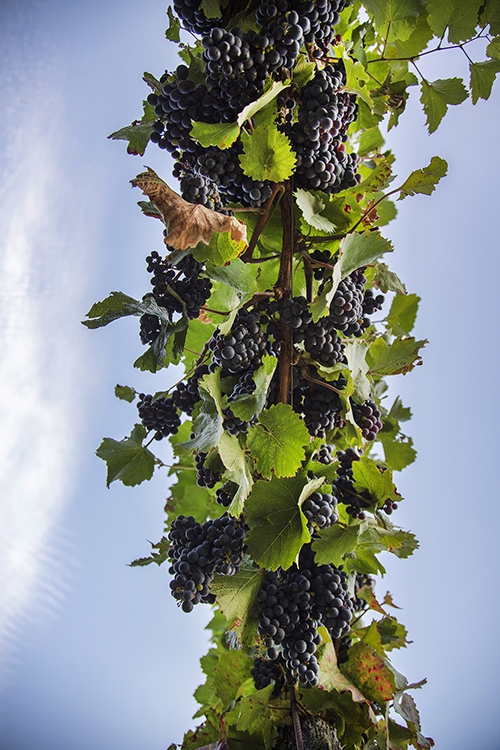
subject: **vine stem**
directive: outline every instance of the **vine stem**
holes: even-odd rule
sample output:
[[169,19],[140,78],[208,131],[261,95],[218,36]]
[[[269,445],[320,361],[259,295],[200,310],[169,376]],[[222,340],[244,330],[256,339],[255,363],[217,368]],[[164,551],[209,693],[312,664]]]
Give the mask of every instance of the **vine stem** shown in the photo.
[[259,237],[269,217],[270,211],[277,194],[282,190],[282,184],[276,183],[273,188],[273,191],[271,195],[264,205],[258,218],[248,246],[240,259],[244,262],[248,262],[252,260],[254,250],[256,246]]
[[300,719],[297,708],[295,693],[294,687],[292,685],[289,690],[290,690],[290,698],[292,721],[294,730],[296,745],[297,750],[304,750],[304,744]]
[[[291,184],[289,180],[285,185],[281,203],[283,230],[282,253],[277,283],[275,287],[276,295],[279,299],[287,299],[291,297],[293,262],[293,256],[295,237]],[[293,333],[291,329],[281,323],[282,345],[279,360],[279,372],[278,401],[285,404],[289,403],[291,390],[291,372],[293,349]]]

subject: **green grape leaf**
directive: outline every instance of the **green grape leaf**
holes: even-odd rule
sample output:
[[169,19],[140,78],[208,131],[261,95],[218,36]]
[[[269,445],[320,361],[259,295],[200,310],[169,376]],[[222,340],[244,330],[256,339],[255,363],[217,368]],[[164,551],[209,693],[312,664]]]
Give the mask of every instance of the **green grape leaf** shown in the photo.
[[407,295],[396,295],[393,299],[389,313],[386,320],[387,326],[394,335],[406,335],[410,334],[414,326],[420,301],[420,297],[415,294],[409,294]]
[[271,684],[262,689],[242,698],[239,705],[239,715],[236,726],[239,730],[243,731],[247,730],[253,733],[257,730],[261,729],[260,724],[269,722],[269,719],[264,715],[269,712],[269,704],[274,688],[274,684]]
[[500,36],[497,36],[489,43],[486,49],[487,56],[496,60],[500,60]]
[[403,283],[395,273],[391,271],[385,263],[377,263],[375,267],[375,273],[373,281],[374,285],[378,287],[382,292],[386,293],[389,291],[393,291],[401,295],[406,295],[407,293],[405,285]]
[[370,87],[373,81],[368,74],[362,63],[358,61],[354,62],[348,55],[343,58],[345,66],[346,76],[346,91],[353,93],[365,101],[369,108],[373,109],[373,101],[370,95]]
[[358,154],[361,156],[366,156],[374,152],[378,152],[385,142],[379,127],[375,126],[361,132],[359,137]]
[[167,537],[163,537],[159,542],[154,544],[150,542],[152,549],[150,556],[136,559],[129,564],[130,567],[144,567],[153,563],[155,563],[159,566],[167,561],[170,547],[170,542]]
[[470,75],[470,86],[473,105],[476,104],[480,98],[486,100],[490,97],[493,85],[497,75],[500,71],[500,61],[496,60],[491,60],[481,63],[472,63],[469,65]]
[[116,397],[131,403],[135,400],[136,395],[136,391],[132,388],[128,386],[116,385],[114,391]]
[[308,444],[310,439],[308,431],[303,421],[293,410],[291,406],[279,403],[262,411],[259,416],[259,422],[251,427],[248,431],[248,447],[252,456],[256,461],[258,473],[269,478],[273,473],[278,477],[294,476],[305,457],[304,447]]
[[242,567],[238,573],[231,577],[215,574],[209,590],[216,596],[218,606],[228,622],[229,628],[242,632],[242,640],[244,641],[245,632],[258,624],[259,612],[256,597],[262,583],[265,571],[261,569]]
[[253,660],[240,650],[229,650],[231,651],[220,652],[217,665],[214,669],[212,683],[216,694],[222,702],[225,709],[229,709],[231,704],[238,696],[238,692],[240,687],[247,679],[251,678],[251,669],[253,665]]
[[355,489],[359,492],[368,491],[371,496],[375,499],[377,503],[382,503],[388,498],[397,498],[394,494],[394,485],[392,481],[392,470],[381,471],[373,460],[366,456],[362,456],[359,461],[354,461],[352,468]]
[[345,555],[351,553],[357,545],[360,531],[360,525],[348,526],[344,527],[337,523],[319,532],[312,543],[312,547],[315,552],[315,560],[318,565],[331,564],[338,566],[343,563]]
[[207,18],[220,18],[222,15],[222,9],[227,4],[220,1],[222,0],[201,0],[200,5],[200,10],[204,13]]
[[418,19],[422,4],[421,0],[363,0],[363,3],[369,12],[373,14],[377,28],[390,24],[396,38],[403,40],[408,39],[417,24]]
[[271,481],[259,480],[255,484],[245,506],[246,520],[250,528],[247,538],[248,551],[256,562],[267,569],[275,570],[279,567],[286,569],[290,567],[296,558],[303,544],[311,540],[307,525],[307,521],[300,507],[300,501],[304,499],[303,492],[310,484],[307,477],[303,472],[292,478],[280,479],[273,475]]
[[389,552],[400,558],[406,558],[412,555],[415,550],[419,548],[419,542],[413,534],[397,527],[392,524],[387,517],[378,512],[376,522],[368,518],[362,525],[363,529],[359,541],[359,545],[374,553],[385,551]]
[[306,223],[318,230],[326,232],[334,232],[337,228],[335,224],[321,214],[325,207],[324,194],[315,192],[308,191],[301,189],[297,189],[294,194],[298,206]]
[[438,127],[446,113],[449,105],[457,105],[463,102],[469,95],[461,78],[456,77],[448,79],[441,79],[431,82],[424,80],[421,83],[421,95],[420,99],[427,119],[427,124],[429,133],[433,133]]
[[237,124],[241,127],[245,122],[253,117],[258,112],[266,107],[285,89],[289,87],[291,81],[287,80],[285,81],[273,82],[269,89],[257,99],[246,106],[239,114],[237,120]]
[[168,18],[169,20],[169,26],[165,33],[166,38],[171,41],[177,43],[180,41],[180,21],[174,14],[170,5],[167,9]]
[[239,487],[229,509],[233,515],[238,516],[242,513],[244,501],[248,494],[253,484],[251,465],[239,443],[238,438],[223,432],[218,443],[218,449],[220,457],[226,469],[226,479],[235,483]]
[[388,415],[392,419],[402,422],[411,420],[412,414],[411,409],[404,406],[400,398],[401,397],[396,397]]
[[428,340],[417,340],[413,337],[396,338],[389,346],[383,338],[377,338],[370,346],[367,356],[367,360],[370,368],[369,372],[376,377],[382,377],[386,375],[399,374],[405,374],[413,370],[415,366],[422,364],[422,359],[419,352],[421,348],[425,346]]
[[238,396],[230,402],[230,407],[234,414],[241,419],[248,421],[256,414],[260,413],[265,406],[268,389],[277,365],[277,358],[265,354],[262,358],[262,366],[255,372],[253,377],[255,385],[255,389],[253,393]]
[[316,66],[314,62],[308,62],[307,56],[300,52],[293,67],[293,81],[297,86],[300,91],[314,76],[316,72]]
[[281,182],[287,179],[292,175],[295,165],[295,156],[287,137],[277,129],[276,125],[269,125],[256,128],[249,134],[244,132],[241,137],[243,152],[239,158],[242,169],[246,175],[257,181],[269,180],[275,182]]
[[478,12],[484,0],[428,0],[427,5],[429,26],[438,38],[442,37],[448,28],[448,39],[450,43],[455,44],[471,39],[475,34],[478,23]]
[[[259,266],[241,262],[240,258],[233,258],[228,264],[223,266],[206,263],[206,274],[213,281],[219,284],[207,303],[207,307],[230,312],[235,310],[251,299],[257,289],[257,277],[259,273]],[[227,332],[222,329],[222,333]]]
[[409,465],[414,462],[417,456],[417,452],[413,447],[413,442],[412,437],[391,439],[386,436],[381,431],[378,436],[382,443],[384,450],[385,461],[391,468],[397,471],[401,471]]
[[486,0],[483,5],[480,16],[480,22],[482,26],[490,25],[490,33],[494,35],[500,34],[500,7],[498,4],[497,0]]
[[367,377],[369,367],[366,361],[366,356],[368,349],[368,345],[362,341],[349,341],[345,347],[344,353],[352,376],[354,387],[354,399],[357,403],[362,404],[368,400],[371,392],[371,384]]
[[384,155],[372,158],[369,162],[374,165],[370,170],[367,166],[361,170],[363,179],[359,186],[354,187],[351,192],[355,195],[360,193],[367,194],[377,193],[384,189],[393,181],[394,177],[392,173],[392,166],[394,162],[394,156],[389,152]]
[[202,320],[191,320],[188,327],[183,358],[186,371],[189,371],[197,362],[201,354],[203,348],[212,335],[215,329],[215,324],[209,322],[205,318]]
[[223,433],[223,423],[220,384],[220,371],[203,376],[199,382],[199,389],[201,399],[193,420],[192,429],[195,437],[178,445],[182,449],[195,449],[205,453],[218,444]]
[[209,123],[193,121],[190,136],[204,147],[207,148],[211,146],[215,146],[221,149],[225,149],[231,146],[237,139],[240,132],[240,128],[239,124],[235,122],[223,123]]
[[350,648],[348,661],[343,667],[343,671],[362,692],[370,700],[383,704],[393,698],[396,688],[394,676],[384,660],[373,647],[360,641]]
[[345,570],[349,573],[381,574],[385,576],[386,570],[383,565],[372,551],[360,545],[358,545],[352,557],[347,557],[344,563]]
[[319,676],[319,685],[327,695],[326,691],[335,693],[347,691],[351,694],[352,701],[359,703],[366,703],[366,698],[355,685],[339,670],[337,656],[333,644],[326,628],[321,627],[320,631],[325,643],[320,648],[318,656]]
[[311,307],[311,311],[314,320],[318,320],[325,312],[325,308],[329,307],[341,281],[354,271],[361,267],[372,263],[384,253],[393,251],[392,244],[381,236],[379,232],[366,230],[365,232],[349,234],[341,241],[339,250],[338,259],[335,264],[330,289],[315,300]]
[[229,232],[215,231],[212,235],[208,245],[203,240],[194,248],[193,255],[197,261],[204,263],[208,262],[214,265],[223,266],[231,260],[236,258],[242,253],[246,246],[246,241],[233,239]]
[[400,194],[398,200],[402,200],[407,197],[419,194],[431,195],[439,181],[447,174],[448,166],[447,162],[439,157],[434,156],[427,167],[413,171],[400,188]]
[[83,325],[91,329],[93,329],[104,326],[117,319],[128,315],[137,314],[139,302],[133,298],[121,292],[114,291],[104,300],[93,304],[86,316],[92,320],[82,321]]
[[175,467],[170,470],[170,474],[177,473],[177,480],[170,488],[165,507],[168,524],[180,515],[192,516],[201,524],[209,518],[214,518],[220,516],[220,505],[217,504],[212,495],[206,488],[199,487],[196,481],[196,472],[193,465],[188,470]]
[[108,136],[109,139],[128,141],[127,152],[132,155],[142,155],[144,154],[152,132],[152,124],[157,118],[153,107],[146,102],[143,103],[144,113],[140,121],[136,120],[131,125],[124,127]]
[[377,622],[377,627],[380,637],[381,643],[385,650],[389,651],[393,649],[405,648],[411,641],[407,640],[408,632],[404,625],[400,623],[395,619],[391,617],[386,616]]
[[141,425],[135,425],[130,436],[120,441],[105,437],[96,452],[97,456],[106,462],[107,468],[107,488],[114,481],[119,480],[126,486],[134,486],[146,480],[150,480],[153,474],[155,465],[155,456],[142,444],[147,435],[147,430]]

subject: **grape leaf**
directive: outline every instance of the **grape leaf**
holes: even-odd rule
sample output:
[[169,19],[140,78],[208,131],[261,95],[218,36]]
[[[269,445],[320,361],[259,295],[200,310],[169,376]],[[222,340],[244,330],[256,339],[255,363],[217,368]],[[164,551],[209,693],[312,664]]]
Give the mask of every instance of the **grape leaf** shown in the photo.
[[352,471],[355,489],[359,492],[368,491],[371,496],[375,499],[377,503],[382,503],[388,498],[395,499],[398,497],[394,495],[394,485],[392,481],[392,470],[381,471],[373,460],[366,456],[362,456],[359,461],[354,461],[352,467]]
[[135,425],[130,436],[120,441],[105,437],[96,452],[97,456],[105,461],[107,466],[107,488],[114,481],[119,480],[126,486],[134,486],[152,478],[155,464],[155,457],[142,443],[147,434],[147,430],[141,425]]
[[311,306],[311,312],[315,321],[325,312],[320,305],[325,304],[329,307],[341,281],[354,271],[361,267],[369,264],[376,260],[384,253],[393,251],[392,244],[380,235],[378,231],[366,231],[362,233],[351,233],[341,241],[338,258],[335,264],[330,289],[324,294],[324,303],[320,295]]
[[238,138],[240,131],[240,127],[237,122],[213,123],[209,123],[193,121],[190,136],[204,147],[207,148],[211,146],[215,146],[221,149],[225,149],[231,146]]
[[260,727],[258,725],[262,723],[263,719],[269,721],[265,714],[269,712],[269,704],[274,688],[274,684],[271,684],[262,689],[242,698],[239,705],[239,716],[237,722],[237,728],[242,731],[247,730],[253,733]]
[[323,638],[326,642],[321,648],[318,659],[318,665],[320,670],[319,677],[319,684],[324,691],[331,691],[340,692],[349,691],[353,701],[361,703],[366,702],[366,698],[360,691],[339,669],[335,649],[329,635],[325,629],[321,628],[321,633]]
[[328,232],[334,232],[337,226],[327,218],[321,214],[325,207],[324,194],[308,191],[301,189],[297,189],[294,194],[297,205],[301,211],[305,221],[311,226],[321,231]]
[[412,642],[407,640],[408,632],[404,625],[395,620],[394,618],[385,616],[377,622],[377,627],[383,647],[387,651],[394,649],[403,648],[408,644]]
[[420,100],[426,115],[428,128],[429,133],[433,133],[438,127],[446,113],[449,105],[457,105],[463,102],[469,96],[461,78],[456,77],[448,79],[441,79],[431,82],[424,80],[421,83],[421,95]]
[[199,382],[199,389],[201,399],[193,420],[192,429],[195,437],[178,445],[182,449],[195,449],[202,452],[206,452],[219,443],[223,432],[223,423],[220,386],[220,372],[204,375]]
[[93,329],[104,326],[115,320],[125,316],[143,314],[139,307],[140,303],[136,300],[121,292],[112,291],[109,296],[102,301],[93,304],[86,316],[92,319],[87,321],[81,321],[87,328]]
[[209,518],[214,518],[220,516],[220,507],[206,488],[199,487],[196,481],[196,472],[193,465],[191,470],[186,470],[174,468],[170,470],[170,474],[177,472],[177,480],[170,488],[165,507],[168,524],[180,515],[193,516],[200,524]]
[[409,465],[414,462],[417,456],[417,452],[413,447],[413,441],[411,437],[404,438],[400,437],[395,439],[386,436],[383,431],[379,433],[378,437],[382,443],[384,450],[385,461],[391,468],[397,471],[401,471]]
[[470,86],[473,105],[481,98],[486,100],[490,97],[493,85],[497,75],[500,71],[500,61],[496,60],[491,60],[480,63],[472,63],[469,65],[470,75]]
[[489,43],[486,49],[487,56],[496,60],[500,60],[500,37],[497,36]]
[[260,480],[256,482],[246,502],[246,520],[250,528],[247,541],[249,551],[256,563],[268,569],[275,570],[279,567],[286,569],[291,566],[298,554],[302,545],[311,539],[307,526],[307,521],[299,505],[301,494],[309,483],[305,473],[299,473],[295,478],[279,479],[274,475],[270,481]]
[[367,356],[367,360],[370,367],[370,373],[378,377],[394,374],[405,374],[413,370],[416,365],[420,365],[422,361],[419,351],[427,342],[427,340],[418,341],[412,337],[405,338],[397,338],[389,346],[383,338],[376,339],[370,346]]
[[214,265],[223,266],[230,261],[237,258],[241,254],[245,248],[246,244],[243,240],[234,239],[229,233],[225,232],[222,233],[214,232],[210,239],[209,243],[205,243],[203,240],[193,249],[193,255],[198,261],[203,263],[208,262]]
[[114,391],[116,397],[120,399],[125,400],[130,403],[134,401],[136,396],[136,392],[132,387],[126,386],[116,385]]
[[151,168],[147,167],[147,171],[140,174],[131,181],[132,186],[140,188],[148,197],[161,214],[167,233],[164,242],[174,249],[183,250],[196,247],[200,241],[208,245],[214,233],[229,233],[234,242],[246,244],[246,226],[234,217],[225,216],[215,211],[211,211],[203,206],[189,203],[172,190],[168,186]]
[[153,563],[155,563],[159,566],[167,561],[171,542],[167,537],[163,537],[159,542],[154,544],[150,542],[152,549],[150,556],[136,559],[129,564],[130,567],[144,567]]
[[344,674],[359,688],[368,699],[383,704],[387,701],[392,700],[396,687],[393,674],[386,664],[383,658],[379,656],[373,647],[360,641],[352,646],[349,651],[349,658],[343,669]]
[[413,171],[400,188],[400,194],[398,200],[403,200],[404,198],[418,194],[430,195],[434,191],[437,184],[447,173],[448,166],[447,162],[439,157],[434,156],[427,167]]
[[244,501],[249,492],[253,482],[251,468],[245,454],[240,445],[237,437],[223,432],[218,443],[218,449],[220,457],[226,469],[226,478],[237,485],[238,489],[234,497],[229,510],[234,516],[239,516],[242,512]]
[[241,419],[248,421],[256,414],[260,413],[265,405],[268,389],[277,365],[277,358],[265,354],[262,358],[262,366],[255,373],[253,377],[255,385],[254,393],[239,395],[230,402],[230,407],[234,414]]
[[132,124],[121,129],[109,135],[108,138],[116,140],[124,140],[128,141],[127,152],[132,155],[143,155],[149,142],[152,131],[152,124],[157,118],[153,107],[144,101],[144,114],[140,121],[136,120]]
[[243,682],[251,677],[251,669],[253,665],[253,660],[240,650],[229,650],[231,651],[220,652],[217,665],[214,670],[212,683],[216,693],[222,702],[225,709],[229,709],[231,704],[238,696],[238,691]]
[[242,632],[242,640],[246,630],[257,624],[259,613],[256,597],[261,585],[265,571],[261,569],[242,567],[238,573],[231,577],[215,574],[209,590],[216,596],[218,605],[228,622],[230,629],[235,629]]
[[180,40],[180,21],[174,14],[170,5],[167,9],[167,11],[169,22],[169,26],[165,33],[166,38],[171,41],[178,43]]
[[296,472],[305,457],[304,447],[310,442],[309,433],[303,421],[293,410],[291,406],[279,403],[264,410],[260,413],[258,424],[252,426],[248,431],[248,445],[251,455],[256,461],[258,473],[269,478],[273,473],[278,477],[293,476]]
[[338,566],[343,563],[345,555],[353,551],[357,545],[360,529],[359,525],[348,526],[344,527],[337,523],[319,532],[312,543],[312,547],[315,552],[315,560],[318,565],[331,564]]
[[374,166],[368,172],[362,181],[360,185],[352,189],[354,195],[361,193],[366,194],[377,193],[387,187],[394,179],[392,172],[392,165],[394,162],[394,156],[389,152],[381,156],[372,158],[370,161]]
[[399,294],[407,295],[406,287],[396,274],[390,270],[385,263],[376,263],[376,269],[373,281],[374,285],[378,287],[382,292],[387,293],[387,291],[393,291]]
[[259,271],[258,266],[244,263],[238,258],[234,258],[226,265],[216,265],[206,262],[206,275],[213,281],[221,283],[217,289],[217,293],[211,296],[207,306],[225,311],[232,311],[237,309],[251,298],[257,289],[257,278]]
[[389,313],[386,320],[387,326],[394,335],[401,335],[410,334],[414,326],[418,310],[420,298],[417,294],[409,294],[407,295],[396,295],[393,299]]
[[359,341],[351,341],[345,345],[344,353],[352,376],[354,387],[354,399],[357,403],[362,404],[368,400],[371,390],[371,384],[367,377],[369,367],[366,361],[366,355],[368,350],[368,346],[365,342]]
[[201,0],[200,4],[200,10],[204,13],[207,18],[220,18],[222,15],[222,8],[227,4],[220,1],[222,0]]
[[246,106],[239,114],[237,120],[237,124],[241,126],[258,112],[266,107],[285,89],[290,85],[290,80],[278,82],[274,81],[268,90],[257,99]]
[[293,80],[300,90],[313,78],[316,72],[316,66],[314,62],[310,62],[303,53],[299,53],[297,58],[293,67]]
[[363,131],[360,133],[358,150],[359,156],[365,156],[374,152],[378,152],[378,151],[385,141],[378,126],[376,126]]
[[462,41],[468,40],[474,36],[476,28],[478,24],[478,12],[484,0],[428,0],[427,4],[428,14],[428,22],[431,29],[438,38],[442,37],[448,28],[448,39],[450,43],[457,44]]
[[497,0],[486,0],[483,5],[480,16],[480,22],[482,26],[489,24],[490,26],[490,33],[494,35],[500,34],[500,9]]
[[366,102],[371,110],[373,107],[373,101],[369,91],[372,80],[366,71],[364,66],[361,62],[352,60],[347,54],[343,59],[346,73],[346,91],[355,94]]
[[250,134],[243,133],[241,137],[243,152],[239,158],[242,169],[246,175],[257,181],[269,180],[275,182],[281,182],[289,178],[293,172],[295,164],[295,156],[287,137],[273,125],[256,127]]
[[[360,545],[358,545],[352,555],[346,558],[344,565],[346,572],[351,573],[380,574],[385,575],[386,570],[383,565],[372,551]],[[358,596],[360,596],[358,591]]]
[[420,0],[364,0],[365,7],[373,14],[377,27],[390,24],[396,38],[403,40],[407,39],[411,34],[417,23],[422,4]]
[[368,550],[374,553],[385,551],[390,552],[400,558],[406,558],[412,555],[415,550],[419,548],[419,542],[413,534],[395,526],[389,521],[388,517],[384,517],[378,511],[376,521],[369,519],[362,523],[363,529],[360,537],[359,544]]

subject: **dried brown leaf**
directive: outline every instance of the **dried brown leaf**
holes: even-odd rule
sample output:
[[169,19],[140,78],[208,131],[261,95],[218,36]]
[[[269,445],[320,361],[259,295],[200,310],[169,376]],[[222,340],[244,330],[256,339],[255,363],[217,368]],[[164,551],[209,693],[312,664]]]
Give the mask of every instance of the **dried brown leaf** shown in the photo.
[[132,186],[138,186],[160,213],[167,232],[165,242],[175,250],[186,250],[197,246],[200,241],[208,245],[214,233],[230,233],[231,238],[236,242],[244,242],[246,247],[246,225],[233,217],[225,216],[200,205],[195,205],[186,201],[168,186],[151,168],[147,167],[147,171],[140,174],[131,181]]

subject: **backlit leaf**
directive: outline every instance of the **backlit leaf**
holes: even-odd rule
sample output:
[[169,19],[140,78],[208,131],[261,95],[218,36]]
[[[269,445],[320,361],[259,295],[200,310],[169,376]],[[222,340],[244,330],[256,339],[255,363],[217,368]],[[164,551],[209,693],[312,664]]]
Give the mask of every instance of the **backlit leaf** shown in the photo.
[[301,464],[305,457],[304,447],[308,444],[310,439],[308,431],[303,421],[290,405],[276,404],[262,411],[259,416],[259,422],[248,430],[248,446],[251,454],[256,462],[258,472],[269,479],[273,473],[278,477],[293,476]]
[[290,177],[295,166],[295,156],[288,138],[273,125],[256,127],[250,134],[242,133],[241,140],[243,147],[243,152],[239,158],[242,169],[246,175],[257,181],[269,180],[275,182],[282,182]]
[[147,430],[141,425],[135,425],[130,437],[118,441],[105,437],[95,454],[105,461],[107,466],[107,486],[109,487],[112,482],[118,480],[127,486],[134,486],[152,478],[155,464],[155,456],[143,445],[143,441],[147,434]]

